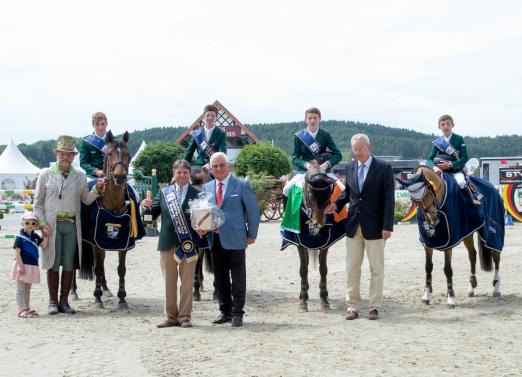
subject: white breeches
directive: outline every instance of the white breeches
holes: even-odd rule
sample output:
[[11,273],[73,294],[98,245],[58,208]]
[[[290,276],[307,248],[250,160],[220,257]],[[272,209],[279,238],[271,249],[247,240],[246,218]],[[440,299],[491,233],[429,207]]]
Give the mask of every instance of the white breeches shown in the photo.
[[455,179],[460,189],[463,189],[465,187],[466,183],[466,181],[464,173],[460,172],[455,172],[457,173],[451,173],[451,174]]

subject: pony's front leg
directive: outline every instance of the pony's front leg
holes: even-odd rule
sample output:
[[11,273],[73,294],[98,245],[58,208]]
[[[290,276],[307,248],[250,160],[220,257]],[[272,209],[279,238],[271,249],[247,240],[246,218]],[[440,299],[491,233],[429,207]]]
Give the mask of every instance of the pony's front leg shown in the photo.
[[100,249],[94,248],[93,249],[95,265],[94,269],[95,277],[95,288],[94,292],[95,302],[95,306],[99,309],[103,309],[104,307],[101,297],[103,293],[101,288],[102,284],[102,275],[104,259],[103,260],[101,256]]
[[432,287],[432,276],[433,264],[432,259],[433,253],[433,249],[427,248],[425,246],[425,262],[426,280],[423,297],[422,298],[422,302],[428,306],[430,302],[430,296],[433,290]]
[[445,262],[444,263],[444,272],[447,279],[447,304],[448,308],[452,309],[456,306],[455,302],[455,298],[452,283],[452,279],[453,273],[451,265],[452,253],[452,248],[444,251]]
[[110,298],[114,296],[108,287],[105,273],[104,262],[106,254],[105,250],[99,249],[98,252],[100,256],[101,264],[102,268],[101,275],[101,286],[103,294],[106,298]]
[[500,252],[496,251],[492,251],[492,256],[494,261],[495,267],[494,278],[492,283],[493,285],[493,291],[492,293],[493,297],[500,297],[501,293],[500,288],[501,280],[499,272],[500,256]]
[[198,253],[198,259],[196,263],[194,279],[193,286],[193,300],[196,301],[201,301],[201,295],[200,290],[203,290],[203,266],[204,250],[199,250]]
[[297,246],[298,250],[300,259],[300,269],[299,271],[301,279],[301,289],[299,299],[300,297],[300,302],[299,307],[300,311],[304,312],[308,312],[307,301],[309,297],[308,294],[309,285],[308,282],[308,271],[309,259],[308,250],[303,247]]
[[73,269],[73,275],[70,293],[69,294],[71,300],[73,301],[77,301],[79,298],[77,292],[77,283],[76,279],[77,271],[76,269]]
[[463,240],[465,245],[468,251],[468,255],[470,263],[470,280],[469,278],[470,285],[468,289],[468,296],[471,297],[475,296],[474,289],[477,287],[476,268],[477,252],[474,246],[473,241],[473,236],[470,236]]
[[328,270],[327,265],[327,257],[328,249],[321,249],[319,255],[319,261],[320,281],[319,288],[320,290],[321,306],[323,310],[330,310],[330,305],[328,300],[327,279],[327,274]]
[[128,309],[128,305],[125,299],[126,295],[125,286],[126,262],[126,255],[127,251],[119,251],[118,254],[119,258],[119,262],[117,270],[118,270],[119,282],[119,287],[117,295],[119,299],[118,305],[119,309]]

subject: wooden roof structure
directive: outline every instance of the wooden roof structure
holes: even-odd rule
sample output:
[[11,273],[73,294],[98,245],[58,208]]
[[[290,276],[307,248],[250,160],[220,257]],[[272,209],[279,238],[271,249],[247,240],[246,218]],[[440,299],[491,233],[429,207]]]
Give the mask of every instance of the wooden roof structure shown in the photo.
[[[238,119],[216,99],[212,104],[218,108],[218,113],[215,124],[223,130],[227,136],[227,147],[241,147],[241,145],[258,143],[258,140],[254,134]],[[188,129],[181,134],[175,142],[177,144],[186,144],[186,147],[190,140],[190,133],[198,127],[204,126],[203,125],[204,114],[201,114],[192,124]],[[240,143],[234,142],[234,140],[241,141]]]

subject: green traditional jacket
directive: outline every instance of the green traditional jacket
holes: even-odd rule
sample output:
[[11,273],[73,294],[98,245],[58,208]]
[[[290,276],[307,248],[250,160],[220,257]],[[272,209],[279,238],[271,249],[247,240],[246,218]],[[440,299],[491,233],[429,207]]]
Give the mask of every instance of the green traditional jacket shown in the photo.
[[[161,227],[157,249],[160,251],[166,251],[171,249],[171,248],[179,246],[179,240],[173,223],[170,214],[165,197],[161,189],[156,196],[151,207],[153,219],[157,217],[161,214]],[[191,199],[195,199],[200,191],[195,188],[190,183],[187,192],[181,207],[190,230],[194,232],[191,226],[190,216],[187,212],[188,206],[188,201]]]
[[[467,149],[466,145],[462,136],[453,133],[449,141],[449,142],[458,153],[459,157],[458,159],[454,156],[450,156],[453,167],[451,170],[453,172],[458,171],[463,169],[465,165],[469,158],[468,157]],[[433,144],[431,150],[426,162],[429,167],[433,168],[435,165],[434,160],[438,155],[443,153]]]
[[[342,155],[336,146],[330,134],[319,127],[315,140],[320,148],[320,153],[326,152],[327,150],[333,154],[329,161],[331,168],[338,164],[342,159]],[[307,146],[296,136],[294,136],[294,144],[292,156],[292,162],[298,173],[305,173],[306,171],[305,164],[315,158]]]
[[[207,164],[210,160],[198,145],[192,136],[191,137],[192,139],[186,152],[183,158],[190,163],[191,163],[192,167],[201,167]],[[208,142],[209,144],[215,152],[220,152],[227,153],[226,139],[226,135],[224,131],[219,128],[216,125]],[[197,149],[198,155],[196,159],[192,164],[192,160],[194,153]]]
[[80,146],[80,167],[85,170],[86,174],[89,178],[94,178],[94,170],[103,170],[104,160],[104,153],[97,148],[82,139]]

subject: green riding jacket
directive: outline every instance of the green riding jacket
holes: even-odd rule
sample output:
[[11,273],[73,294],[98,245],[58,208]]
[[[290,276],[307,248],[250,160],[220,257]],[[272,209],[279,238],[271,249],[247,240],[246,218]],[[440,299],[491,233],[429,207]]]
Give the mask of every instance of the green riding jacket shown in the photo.
[[[191,163],[192,167],[201,167],[207,164],[210,160],[198,145],[192,136],[191,137],[192,139],[186,152],[183,159]],[[224,131],[219,128],[216,125],[213,131],[208,142],[212,149],[216,152],[220,152],[227,153],[226,139],[226,135]],[[197,149],[198,155],[196,159],[192,164],[192,160],[194,153]]]
[[[465,165],[468,160],[468,154],[466,145],[462,136],[453,133],[450,138],[449,142],[458,153],[459,157],[458,159],[454,156],[450,156],[453,167],[450,171],[458,171],[463,169]],[[433,168],[435,165],[434,160],[438,155],[443,153],[433,144],[431,150],[426,162],[429,167]]]
[[86,173],[87,177],[94,177],[94,170],[103,170],[104,160],[104,153],[97,148],[82,139],[80,146],[80,166]]
[[[315,140],[320,148],[320,153],[326,152],[327,150],[333,154],[329,161],[331,168],[338,164],[342,159],[342,155],[336,146],[330,134],[319,127]],[[294,166],[299,173],[304,173],[307,171],[304,165],[314,159],[314,156],[307,146],[296,136],[294,136],[294,144],[292,158],[292,162]]]

